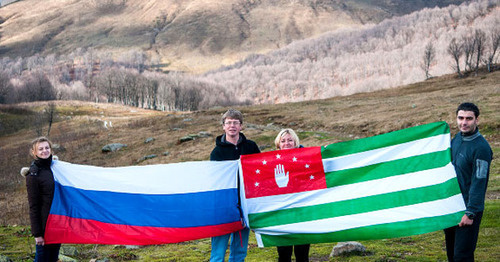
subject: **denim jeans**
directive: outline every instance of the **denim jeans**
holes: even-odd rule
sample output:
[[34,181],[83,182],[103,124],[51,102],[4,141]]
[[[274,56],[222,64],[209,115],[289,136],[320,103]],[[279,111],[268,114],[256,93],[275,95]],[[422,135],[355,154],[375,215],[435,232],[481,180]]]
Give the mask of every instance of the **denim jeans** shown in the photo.
[[48,244],[44,245],[36,245],[36,247],[35,262],[54,262],[58,261],[59,251],[61,244]]
[[240,262],[244,261],[247,254],[248,241],[250,232],[249,228],[245,228],[240,231],[235,232],[228,234],[211,238],[211,242],[212,248],[211,253],[210,262],[223,262],[228,244],[229,239],[231,238],[230,247],[229,262]]

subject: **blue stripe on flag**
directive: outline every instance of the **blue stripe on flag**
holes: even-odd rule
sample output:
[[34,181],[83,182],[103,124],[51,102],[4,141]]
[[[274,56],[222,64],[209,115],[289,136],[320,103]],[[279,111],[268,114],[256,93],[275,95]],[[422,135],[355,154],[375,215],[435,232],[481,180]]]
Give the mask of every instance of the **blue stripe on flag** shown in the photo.
[[64,186],[56,182],[54,199],[50,213],[60,215],[83,219],[88,219],[108,223],[139,226],[168,227],[177,227],[181,228],[223,224],[241,220],[237,203],[237,188],[203,192],[180,194],[134,194],[103,191],[93,191]]

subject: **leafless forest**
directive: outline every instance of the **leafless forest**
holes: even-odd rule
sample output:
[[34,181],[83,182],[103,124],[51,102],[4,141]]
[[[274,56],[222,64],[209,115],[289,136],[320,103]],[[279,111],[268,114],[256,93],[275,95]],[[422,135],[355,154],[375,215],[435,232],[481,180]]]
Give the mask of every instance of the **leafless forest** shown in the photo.
[[474,73],[480,67],[485,66],[492,71],[497,69],[500,35],[500,9],[498,0],[482,0],[468,2],[462,5],[443,8],[426,9],[401,17],[386,20],[376,25],[367,25],[361,29],[329,32],[318,38],[294,42],[285,48],[266,54],[255,54],[236,64],[199,75],[194,75],[180,72],[158,73],[159,59],[148,57],[142,50],[134,50],[118,55],[89,48],[76,50],[69,54],[10,58],[5,56],[0,62],[0,103],[13,103],[43,100],[81,100],[122,104],[159,110],[195,110],[217,106],[244,104],[277,103],[325,98],[394,87],[424,80],[433,76],[454,73],[460,76],[466,73]]

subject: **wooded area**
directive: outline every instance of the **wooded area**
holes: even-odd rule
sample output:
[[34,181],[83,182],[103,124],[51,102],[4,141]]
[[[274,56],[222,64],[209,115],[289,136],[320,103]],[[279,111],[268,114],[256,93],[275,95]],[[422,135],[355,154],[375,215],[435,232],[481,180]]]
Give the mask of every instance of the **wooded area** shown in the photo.
[[500,41],[500,10],[495,0],[484,0],[443,8],[426,9],[405,16],[387,20],[377,25],[368,25],[360,30],[334,31],[318,38],[294,42],[285,48],[264,55],[255,54],[236,64],[200,75],[193,75],[181,72],[158,72],[160,58],[148,57],[143,50],[131,50],[118,56],[92,48],[80,48],[66,55],[38,55],[14,58],[4,57],[0,62],[0,103],[13,103],[50,100],[80,100],[121,104],[158,110],[174,110],[189,111],[219,106],[267,103],[276,103],[326,98],[399,86],[424,80],[431,77],[456,72],[458,76],[471,72],[477,73],[480,67],[486,66],[489,71],[497,70],[498,48]]

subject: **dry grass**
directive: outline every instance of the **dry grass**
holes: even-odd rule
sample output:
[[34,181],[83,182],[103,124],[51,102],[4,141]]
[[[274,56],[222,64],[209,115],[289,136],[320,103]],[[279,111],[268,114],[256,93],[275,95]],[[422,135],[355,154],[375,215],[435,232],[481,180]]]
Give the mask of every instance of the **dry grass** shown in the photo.
[[[497,156],[500,152],[499,112],[500,104],[500,71],[495,73],[462,79],[447,76],[401,88],[316,101],[273,105],[251,106],[238,108],[245,114],[245,134],[267,150],[272,150],[273,141],[280,128],[291,127],[298,131],[302,145],[315,146],[379,134],[412,126],[437,121],[445,121],[450,124],[452,133],[456,132],[454,121],[454,111],[457,105],[464,101],[474,101],[482,109],[480,127]],[[62,146],[56,153],[62,160],[74,163],[102,166],[142,165],[200,160],[207,160],[214,145],[214,137],[223,132],[218,120],[226,108],[219,108],[189,113],[151,111],[109,104],[57,101],[57,122],[52,126],[51,139]],[[35,134],[27,125],[14,133],[0,136],[0,211],[0,225],[25,225],[29,224],[24,179],[18,174],[20,167],[29,165],[28,144]],[[367,261],[444,260],[443,241],[441,231],[421,236],[400,239],[363,242],[374,253],[361,257],[349,257],[351,261]],[[196,261],[208,257],[209,247],[208,239],[174,245],[154,246],[136,251],[117,250],[110,246],[78,245],[83,258],[88,259],[107,255],[119,257],[135,254],[149,261],[155,261],[175,257],[183,261]],[[491,176],[487,197],[488,216],[483,226],[478,249],[478,261],[495,261],[496,247],[492,243],[498,243],[498,201],[500,194],[500,164],[496,156],[492,165]],[[18,236],[25,228],[7,227],[0,230],[15,230],[15,234],[0,235],[1,240],[13,245],[7,255],[29,260],[30,251],[25,239]],[[0,107],[0,121],[7,117],[24,119],[27,112],[41,110],[48,103],[17,104],[18,109]],[[248,261],[272,261],[276,259],[275,249],[257,249],[252,235],[249,250]],[[332,244],[317,244],[311,251],[311,261],[326,261]],[[125,143],[129,146],[115,153],[101,154],[102,145],[113,142]],[[179,137],[208,130],[213,137],[198,139],[180,144]],[[156,153],[158,157],[138,163],[138,158]],[[112,121],[113,127],[106,129],[102,121]],[[155,137],[155,142],[144,144],[147,137]],[[166,151],[170,153],[166,156],[161,154]]]
[[[245,115],[245,134],[266,150],[271,150],[274,138],[280,128],[289,127],[298,130],[302,145],[311,146],[324,145],[340,141],[375,135],[421,124],[437,121],[445,121],[450,124],[452,133],[456,132],[454,121],[454,111],[457,105],[464,101],[472,101],[478,104],[482,111],[480,124],[482,132],[494,147],[500,147],[500,116],[497,111],[500,107],[499,90],[500,71],[495,73],[462,79],[447,76],[401,88],[316,101],[273,105],[252,106],[239,108]],[[55,152],[63,160],[75,163],[103,166],[112,166],[141,165],[201,160],[207,160],[214,145],[214,137],[223,131],[219,123],[219,118],[226,109],[220,108],[190,113],[164,112],[139,109],[110,104],[98,104],[82,102],[71,102],[57,101],[57,122],[53,125],[50,137],[56,143],[62,146]],[[0,137],[0,158],[5,160],[0,165],[0,204],[7,209],[0,222],[4,224],[25,224],[27,215],[25,202],[23,178],[18,174],[20,167],[29,165],[30,159],[27,153],[28,143],[35,136],[28,122],[26,126],[16,132]],[[24,119],[29,111],[41,110],[47,103],[17,104],[18,110],[0,107],[0,120],[4,121],[5,117]],[[101,153],[101,148],[107,143],[125,143],[127,147],[115,153],[105,154]],[[178,139],[189,134],[195,134],[201,131],[206,131],[212,134],[212,138],[201,138],[180,144]],[[158,157],[138,163],[138,158],[155,153]],[[145,138],[154,137],[155,142],[144,144]],[[104,128],[104,121],[112,121],[112,127]],[[499,188],[490,194],[498,195]],[[162,155],[168,151],[168,155]]]

